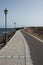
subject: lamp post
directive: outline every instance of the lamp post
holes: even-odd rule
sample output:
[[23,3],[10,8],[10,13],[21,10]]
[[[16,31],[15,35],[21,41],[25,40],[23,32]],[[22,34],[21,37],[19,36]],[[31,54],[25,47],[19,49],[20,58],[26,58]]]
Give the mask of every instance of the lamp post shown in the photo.
[[14,29],[16,32],[16,22],[14,22]]
[[16,22],[14,22],[14,28],[16,28]]
[[7,43],[7,35],[6,37],[7,29],[7,13],[8,11],[6,7],[4,11],[5,15],[5,43]]

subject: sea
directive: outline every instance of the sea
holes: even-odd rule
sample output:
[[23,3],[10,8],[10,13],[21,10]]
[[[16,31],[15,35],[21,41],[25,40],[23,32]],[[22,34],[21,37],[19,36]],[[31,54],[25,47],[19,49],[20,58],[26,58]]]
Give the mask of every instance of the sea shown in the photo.
[[[0,35],[4,34],[5,32],[5,28],[0,28]],[[13,28],[7,28],[6,31],[9,32],[15,31],[15,29]]]

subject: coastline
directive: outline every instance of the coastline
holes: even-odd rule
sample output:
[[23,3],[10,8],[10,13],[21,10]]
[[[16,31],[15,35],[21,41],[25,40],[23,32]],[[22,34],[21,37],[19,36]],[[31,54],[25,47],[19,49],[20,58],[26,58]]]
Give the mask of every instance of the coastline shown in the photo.
[[[0,50],[6,45],[5,34],[6,33],[0,35]],[[6,34],[7,38],[7,42],[10,40],[15,33],[17,31],[13,31],[9,32]]]

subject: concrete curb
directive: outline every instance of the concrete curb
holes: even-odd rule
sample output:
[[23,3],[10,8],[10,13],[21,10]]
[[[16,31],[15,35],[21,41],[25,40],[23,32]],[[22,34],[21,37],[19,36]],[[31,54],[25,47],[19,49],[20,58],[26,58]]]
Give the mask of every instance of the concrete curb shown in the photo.
[[30,55],[30,50],[29,46],[28,46],[26,41],[23,35],[24,34],[22,34],[24,42],[25,42],[25,60],[26,64],[24,65],[33,65],[33,62]]
[[25,33],[31,36],[39,41],[43,43],[43,40],[42,40],[35,36],[29,33],[24,31]]

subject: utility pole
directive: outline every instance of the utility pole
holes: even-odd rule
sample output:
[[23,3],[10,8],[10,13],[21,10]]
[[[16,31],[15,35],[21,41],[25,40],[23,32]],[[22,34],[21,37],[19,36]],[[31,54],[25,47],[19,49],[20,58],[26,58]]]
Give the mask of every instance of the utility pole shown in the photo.
[[8,11],[6,7],[4,11],[5,15],[5,43],[7,43],[7,13]]

